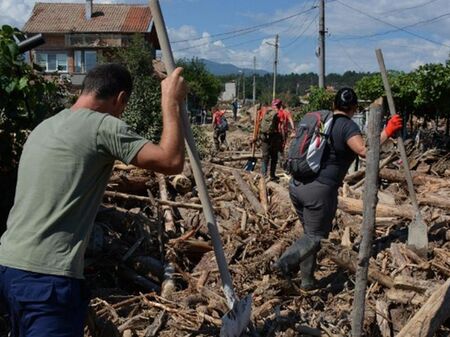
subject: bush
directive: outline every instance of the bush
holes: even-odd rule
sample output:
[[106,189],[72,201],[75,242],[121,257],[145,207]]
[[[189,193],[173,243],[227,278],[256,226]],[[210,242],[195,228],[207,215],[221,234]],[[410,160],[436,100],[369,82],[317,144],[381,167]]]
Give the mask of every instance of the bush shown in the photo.
[[5,25],[0,29],[0,97],[3,97],[0,101],[0,172],[6,172],[10,170],[14,170],[17,166],[21,151],[29,131],[46,118],[63,109],[67,91],[65,86],[55,81],[46,80],[40,73],[27,64],[20,54],[15,40],[24,36],[18,29]]
[[127,48],[115,49],[110,57],[111,61],[120,63],[126,66],[133,77],[133,91],[122,119],[133,128],[138,134],[154,142],[159,142],[162,131],[162,122],[160,92],[160,83],[153,75],[153,69],[152,58],[153,52],[150,46],[142,35],[136,34]]

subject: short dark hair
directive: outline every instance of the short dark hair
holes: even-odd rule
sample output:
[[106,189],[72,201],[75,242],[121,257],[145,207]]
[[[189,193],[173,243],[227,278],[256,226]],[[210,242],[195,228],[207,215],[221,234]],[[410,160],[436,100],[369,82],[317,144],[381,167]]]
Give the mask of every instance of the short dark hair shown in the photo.
[[130,73],[127,68],[119,64],[114,64],[102,64],[95,67],[89,71],[82,83],[82,94],[95,93],[95,97],[99,99],[106,99],[118,95],[122,90],[126,93],[128,99],[131,95],[133,85],[133,81]]
[[341,89],[336,93],[336,95],[334,101],[334,108],[345,112],[349,112],[353,107],[357,106],[358,102],[358,99],[356,94],[354,90],[350,88],[346,87]]

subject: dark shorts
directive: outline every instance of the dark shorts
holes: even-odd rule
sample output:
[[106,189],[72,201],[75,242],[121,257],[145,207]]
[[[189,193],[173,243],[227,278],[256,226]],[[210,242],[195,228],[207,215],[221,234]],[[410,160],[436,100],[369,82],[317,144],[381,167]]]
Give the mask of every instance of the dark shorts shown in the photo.
[[60,276],[42,274],[5,267],[0,265],[0,301],[5,305],[10,317],[11,327],[11,337],[82,337],[90,296],[83,280]]
[[289,191],[291,200],[302,223],[305,235],[309,236],[312,240],[316,241],[325,238],[327,238],[332,228],[332,222],[337,210],[338,187],[331,185],[324,184],[320,182],[316,181],[304,184],[292,179],[289,185]]

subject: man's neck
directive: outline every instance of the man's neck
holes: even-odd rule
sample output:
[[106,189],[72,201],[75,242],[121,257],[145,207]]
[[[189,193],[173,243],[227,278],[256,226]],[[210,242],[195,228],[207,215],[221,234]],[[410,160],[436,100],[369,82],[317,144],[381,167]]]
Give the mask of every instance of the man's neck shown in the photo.
[[96,99],[94,95],[81,95],[74,104],[74,105],[71,106],[70,110],[75,111],[81,109],[87,109],[103,113],[107,113],[108,112],[104,105],[103,101]]

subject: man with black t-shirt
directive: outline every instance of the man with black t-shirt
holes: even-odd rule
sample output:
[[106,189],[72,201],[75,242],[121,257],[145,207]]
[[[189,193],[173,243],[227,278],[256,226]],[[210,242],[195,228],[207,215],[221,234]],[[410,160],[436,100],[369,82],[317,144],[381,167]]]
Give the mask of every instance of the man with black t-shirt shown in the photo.
[[[334,122],[330,138],[330,143],[327,147],[323,159],[322,166],[316,177],[308,181],[299,182],[292,177],[289,188],[290,196],[304,229],[304,235],[290,246],[276,263],[276,268],[287,277],[301,269],[301,288],[306,289],[313,289],[317,287],[314,275],[317,253],[320,248],[320,240],[328,237],[332,227],[332,221],[335,215],[337,207],[338,191],[351,164],[359,156],[365,157],[366,151],[365,144],[358,126],[351,118],[357,110],[357,96],[351,88],[343,88],[337,92],[334,102]],[[381,132],[380,139],[382,143],[402,128],[402,121],[399,115],[395,115],[389,121],[385,129]]]

